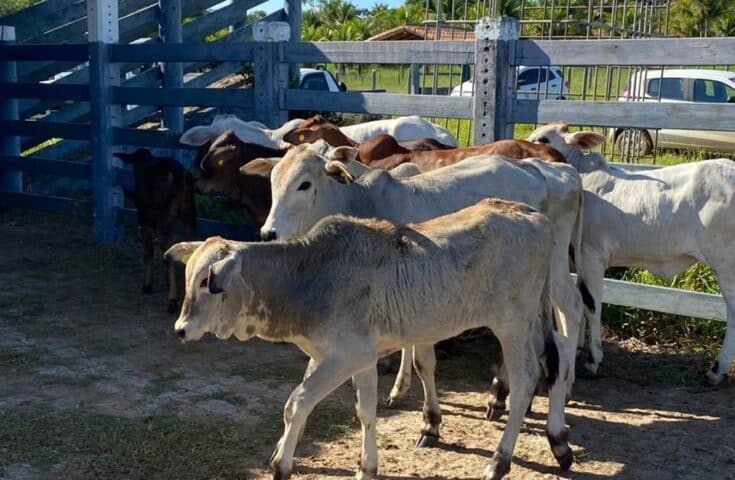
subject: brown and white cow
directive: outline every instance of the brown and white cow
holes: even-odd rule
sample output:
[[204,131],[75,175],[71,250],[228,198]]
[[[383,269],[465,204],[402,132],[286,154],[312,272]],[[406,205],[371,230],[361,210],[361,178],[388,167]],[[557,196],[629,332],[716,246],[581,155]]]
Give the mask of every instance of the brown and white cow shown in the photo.
[[[415,344],[415,367],[428,392],[433,392],[434,364],[432,344],[468,329],[486,326],[496,334],[503,348],[513,400],[504,433],[484,473],[483,479],[499,479],[509,471],[512,454],[542,363],[551,387],[547,434],[554,456],[565,471],[573,461],[564,422],[565,383],[562,378],[568,368],[559,352],[564,339],[554,333],[549,297],[549,266],[553,231],[549,219],[525,205],[487,198],[461,211],[419,224],[399,226],[383,220],[362,220],[334,215],[319,222],[302,240],[267,243],[234,243],[215,237],[203,242],[177,244],[166,253],[169,258],[186,259],[186,297],[174,329],[184,341],[195,340],[210,332],[223,340],[233,335],[243,341],[255,336],[266,340],[292,342],[311,357],[304,380],[291,394],[284,408],[285,430],[270,460],[274,479],[286,479],[292,474],[294,449],[310,412],[320,401],[351,377],[356,389],[356,410],[362,426],[362,452],[357,479],[374,479],[379,468],[376,435],[377,375],[375,365],[379,356]],[[441,416],[436,396],[426,398],[422,436],[437,436]]]

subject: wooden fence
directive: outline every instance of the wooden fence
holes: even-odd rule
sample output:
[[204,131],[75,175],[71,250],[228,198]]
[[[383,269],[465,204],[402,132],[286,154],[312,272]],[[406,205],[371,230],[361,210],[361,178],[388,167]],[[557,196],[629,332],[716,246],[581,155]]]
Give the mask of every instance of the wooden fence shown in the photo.
[[[123,208],[119,187],[130,175],[111,158],[112,148],[122,145],[185,151],[186,147],[177,143],[182,127],[181,106],[237,107],[249,117],[275,127],[284,121],[289,110],[303,110],[450,117],[474,120],[476,144],[512,136],[514,123],[541,123],[563,119],[573,125],[686,128],[735,130],[735,105],[709,104],[628,103],[515,99],[514,73],[516,65],[668,65],[735,64],[735,38],[554,41],[518,40],[518,24],[509,18],[493,19],[478,25],[475,41],[316,42],[244,42],[248,27],[218,43],[198,43],[203,29],[193,33],[189,26],[207,15],[184,25],[181,34],[166,35],[166,30],[181,24],[175,11],[161,22],[165,41],[128,45],[103,28],[111,0],[88,0],[88,5],[107,9],[91,27],[89,43],[50,44],[3,44],[0,49],[0,171],[24,171],[92,179],[94,195],[91,203],[69,198],[46,198],[3,187],[0,197],[2,204],[57,211],[92,210],[97,240],[114,241],[120,225],[135,219],[132,211]],[[475,97],[404,95],[384,93],[304,91],[289,87],[289,65],[320,62],[335,63],[413,64],[476,64]],[[604,301],[647,308],[665,312],[723,320],[724,305],[720,297],[607,280]],[[39,139],[54,137],[91,142],[94,159],[89,164],[34,155],[21,157],[13,139],[18,136]],[[228,70],[221,65],[251,63],[256,79],[252,89],[206,89],[207,82]],[[89,103],[89,115],[48,116],[39,121],[28,121],[27,110],[70,100]],[[74,82],[64,79],[51,83],[38,83],[39,62],[56,64],[59,69],[81,64]],[[143,130],[129,127],[137,115],[146,116],[163,107],[163,122],[169,129]],[[212,62],[222,62],[206,80],[181,82],[181,73]],[[162,84],[159,69],[149,69],[125,82],[122,74],[139,65],[164,64]],[[202,233],[243,234],[224,225],[201,222]],[[179,0],[161,0],[160,12],[182,5]],[[17,68],[17,81],[12,74],[14,63],[33,62],[37,67]],[[12,106],[17,98],[33,100],[20,103],[21,114],[17,117]],[[131,114],[120,106],[137,105],[141,113]],[[186,1],[202,9],[214,1]],[[136,2],[121,0],[121,12]],[[253,5],[255,0],[239,0],[240,7]],[[292,22],[301,12],[292,10]],[[283,18],[283,11],[271,18]]]

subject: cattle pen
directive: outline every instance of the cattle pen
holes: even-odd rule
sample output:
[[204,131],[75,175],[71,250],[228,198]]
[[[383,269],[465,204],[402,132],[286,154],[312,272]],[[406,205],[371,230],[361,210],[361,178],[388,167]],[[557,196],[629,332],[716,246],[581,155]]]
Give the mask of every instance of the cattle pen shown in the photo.
[[[256,6],[258,0],[239,0],[222,9],[182,24],[181,18],[211,6],[213,1],[162,0],[157,5],[144,1],[89,0],[49,16],[52,7],[63,2],[52,0],[37,5],[38,19],[27,12],[15,22],[19,27],[3,26],[0,53],[0,143],[2,178],[0,200],[4,206],[59,212],[88,212],[93,216],[95,239],[112,243],[120,234],[122,225],[135,223],[135,211],[123,207],[121,187],[131,182],[131,176],[112,156],[113,149],[135,146],[166,150],[180,157],[190,148],[177,142],[182,129],[212,116],[199,113],[184,116],[183,107],[214,107],[277,127],[288,118],[288,110],[303,110],[472,119],[476,144],[513,137],[514,124],[564,120],[570,124],[601,127],[686,128],[693,125],[706,130],[735,130],[733,104],[687,104],[648,102],[574,101],[514,98],[514,67],[518,65],[580,65],[637,69],[671,66],[735,64],[735,38],[669,38],[578,40],[520,40],[518,22],[509,18],[486,19],[477,26],[475,41],[299,42],[300,2],[291,1],[264,21],[288,20],[292,34],[290,41],[272,42],[247,41],[254,25],[239,25],[223,40],[207,44],[194,40],[233,22],[235,11]],[[342,63],[475,65],[475,97],[460,97],[385,93],[301,91],[289,85],[289,65],[317,63]],[[608,303],[715,320],[725,321],[725,305],[719,296],[606,279],[604,299]],[[46,196],[22,191],[22,172],[92,181],[91,200]],[[254,88],[232,89],[206,88],[210,83],[241,68],[243,63],[253,66]],[[200,219],[199,226],[203,234],[249,235],[242,227]],[[130,127],[160,108],[163,128],[148,130]],[[162,41],[124,44],[157,24]],[[20,151],[52,138],[59,142],[40,153],[21,156]],[[184,83],[184,72],[216,61],[218,66]],[[52,32],[23,44],[31,25],[39,31],[64,24]],[[92,152],[90,161],[69,161],[85,145]],[[41,80],[64,70],[67,76],[53,82]],[[73,27],[63,44],[51,43]],[[34,116],[52,107],[53,113],[37,120]],[[83,40],[85,14],[89,33]]]

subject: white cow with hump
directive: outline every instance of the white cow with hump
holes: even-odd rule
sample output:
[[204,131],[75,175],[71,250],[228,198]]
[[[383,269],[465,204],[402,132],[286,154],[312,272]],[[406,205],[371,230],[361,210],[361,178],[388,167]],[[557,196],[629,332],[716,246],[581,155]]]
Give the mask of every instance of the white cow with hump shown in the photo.
[[602,358],[600,306],[602,299],[603,275],[606,268],[615,266],[642,267],[661,277],[672,277],[698,261],[710,266],[716,273],[727,308],[727,330],[722,349],[707,377],[712,384],[719,384],[724,380],[735,357],[735,257],[733,253],[735,234],[735,163],[728,159],[711,160],[642,171],[628,172],[610,165],[601,154],[583,152],[604,142],[604,136],[593,132],[569,132],[566,123],[560,122],[539,127],[530,135],[529,141],[547,144],[562,152],[570,163],[581,173],[585,191],[583,250],[577,261],[583,267],[591,294],[597,303],[596,311],[588,317],[590,329],[590,357],[584,366],[595,375]]
[[[500,479],[509,471],[512,454],[542,364],[551,388],[547,433],[552,452],[563,469],[568,469],[574,458],[565,437],[564,406],[566,392],[564,359],[557,346],[565,340],[555,333],[549,299],[549,259],[551,255],[552,229],[548,219],[526,205],[489,198],[458,212],[420,224],[397,226],[384,220],[332,216],[319,222],[302,240],[265,243],[232,242],[219,238],[174,245],[165,255],[170,259],[186,261],[186,295],[175,326],[177,335],[185,340],[197,340],[210,331],[223,340],[233,335],[243,341],[255,336],[268,340],[293,342],[311,358],[303,382],[292,392],[284,408],[284,432],[270,460],[274,479],[287,479],[292,471],[294,450],[307,418],[317,403],[351,377],[356,389],[356,411],[362,425],[362,454],[357,479],[373,479],[378,469],[376,434],[377,381],[376,362],[380,355],[414,344],[416,369],[426,388],[433,389],[434,372],[433,343],[471,328],[488,327],[496,334],[502,346],[514,399],[503,435],[482,478]],[[441,418],[438,402],[434,397],[424,410],[424,435],[435,435]]]
[[[270,174],[273,197],[272,207],[262,230],[262,238],[295,238],[303,235],[324,216],[339,213],[362,217],[384,218],[400,224],[430,219],[458,210],[487,197],[493,197],[522,202],[537,208],[551,219],[554,232],[552,263],[552,299],[558,310],[563,334],[576,340],[568,342],[567,355],[570,365],[574,363],[579,324],[583,314],[583,299],[569,274],[568,255],[570,243],[577,251],[580,245],[582,197],[581,181],[575,169],[568,165],[547,163],[537,159],[512,161],[498,155],[485,155],[468,158],[456,164],[404,179],[396,179],[383,171],[372,171],[354,181],[344,163],[328,159],[306,146],[299,146],[290,150],[282,160],[256,159],[240,170],[252,174]],[[404,395],[410,383],[410,367],[404,362],[391,394],[392,402]],[[491,398],[491,407],[504,408],[503,398]],[[580,269],[579,285],[585,292],[583,274]],[[571,390],[574,374],[572,370],[567,380]]]

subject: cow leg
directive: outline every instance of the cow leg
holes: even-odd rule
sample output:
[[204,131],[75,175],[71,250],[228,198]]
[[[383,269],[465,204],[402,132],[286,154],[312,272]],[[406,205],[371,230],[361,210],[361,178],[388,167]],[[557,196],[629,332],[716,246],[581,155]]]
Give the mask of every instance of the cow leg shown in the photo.
[[153,246],[153,233],[151,228],[146,226],[139,226],[143,253],[144,275],[142,290],[143,294],[152,294],[152,264],[154,247]]
[[726,332],[722,348],[716,360],[711,369],[707,373],[707,381],[713,385],[717,385],[723,382],[726,378],[735,357],[735,275],[730,276],[718,273],[718,279],[720,286],[721,292],[726,303],[727,311],[727,323]]
[[560,356],[558,376],[553,384],[549,386],[549,410],[547,420],[547,437],[553,453],[562,470],[569,470],[573,461],[573,455],[567,441],[568,434],[565,424],[565,407],[567,396],[567,383],[566,378],[574,369],[574,364],[567,364],[563,356],[564,348],[569,343],[574,344],[567,339],[555,333],[553,338]]
[[[178,292],[178,287],[176,279],[175,267],[174,262],[169,261],[165,261],[167,272],[168,296],[168,312],[172,314],[178,312],[179,305]],[[165,252],[171,246],[170,235],[170,231],[167,229],[161,232],[160,245],[162,252]]]
[[504,431],[498,446],[483,475],[483,480],[494,480],[499,479],[509,472],[513,450],[522,425],[524,415],[530,403],[536,382],[539,377],[540,369],[538,360],[533,343],[526,328],[522,331],[514,332],[495,332],[501,344],[509,378],[511,401],[508,419]]
[[399,401],[403,399],[410,388],[412,375],[412,348],[404,348],[401,352],[401,361],[399,370],[389,396],[388,406],[395,406]]
[[590,347],[589,354],[584,366],[587,373],[593,377],[597,375],[598,369],[603,357],[601,329],[602,295],[605,265],[596,260],[588,260],[583,252],[584,270],[588,289],[595,302],[595,312],[591,314],[585,310],[585,315],[587,318],[587,324],[589,328],[589,337]]
[[374,369],[377,361],[377,355],[371,356],[366,354],[360,355],[350,351],[350,355],[342,355],[338,357],[325,358],[316,365],[313,371],[291,394],[284,408],[284,432],[278,443],[275,451],[271,458],[271,466],[274,480],[288,479],[292,473],[293,457],[299,434],[313,408],[325,397],[352,376],[368,367]]
[[441,413],[435,383],[435,372],[436,360],[433,345],[416,345],[414,348],[414,366],[423,386],[424,392],[424,401],[423,412],[424,426],[421,431],[421,435],[417,443],[417,447],[428,447],[436,445],[440,436]]
[[353,382],[356,389],[356,408],[357,416],[361,423],[362,433],[362,453],[360,465],[360,470],[355,477],[359,480],[368,480],[372,479],[377,475],[378,461],[376,434],[377,381],[377,371],[371,368],[353,376]]

